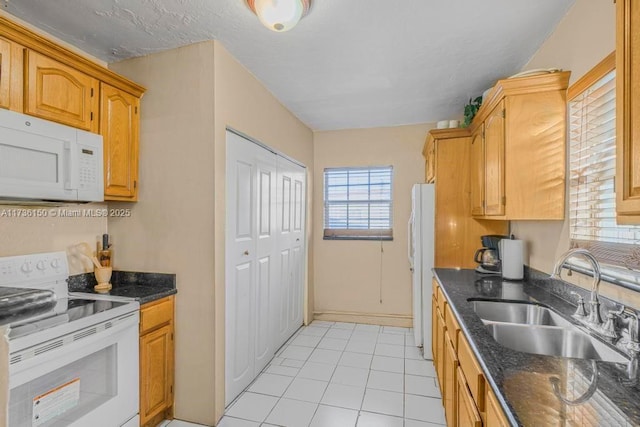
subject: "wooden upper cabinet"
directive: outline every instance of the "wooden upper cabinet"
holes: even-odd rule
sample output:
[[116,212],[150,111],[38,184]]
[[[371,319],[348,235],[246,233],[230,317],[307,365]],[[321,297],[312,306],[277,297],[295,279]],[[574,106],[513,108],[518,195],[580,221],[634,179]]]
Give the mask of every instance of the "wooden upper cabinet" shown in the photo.
[[477,218],[509,220],[555,220],[564,219],[565,210],[566,138],[566,92],[571,72],[557,72],[543,75],[500,80],[488,95],[470,127],[474,135],[484,126],[484,212],[480,213],[478,202],[474,195],[472,215]]
[[485,193],[484,195],[485,172],[484,166],[485,161],[484,124],[481,124],[472,135],[470,158],[470,192],[471,214],[480,216],[484,215]]
[[616,139],[617,143],[616,204],[617,214],[624,217],[624,223],[633,224],[640,224],[640,105],[637,101],[640,97],[640,4],[633,0],[617,0],[617,10],[616,77]]
[[434,266],[440,268],[473,268],[477,265],[473,261],[474,254],[480,244],[480,236],[490,234],[505,234],[508,230],[508,222],[501,221],[476,220],[471,216],[472,205],[477,202],[482,210],[484,179],[484,155],[481,131],[472,135],[468,129],[434,129],[429,132],[422,154],[433,153],[433,180],[435,187],[435,222],[434,229],[435,251]]
[[32,50],[25,50],[24,65],[26,71],[25,84],[25,113],[85,130],[94,132],[98,132],[98,102],[99,80],[77,70],[71,67]]
[[429,133],[423,149],[423,155],[425,158],[425,183],[431,183],[435,182],[435,175],[436,149],[436,145],[434,136],[430,133]]
[[120,200],[133,201],[137,200],[139,125],[139,98],[106,84],[101,83],[101,96],[100,133],[103,137],[105,181],[105,200]]
[[0,37],[0,108],[10,109],[19,112],[23,112],[23,54],[24,48],[18,44]]
[[485,215],[504,215],[505,211],[505,160],[504,156],[505,144],[505,117],[504,100],[493,109],[484,123],[485,165]]

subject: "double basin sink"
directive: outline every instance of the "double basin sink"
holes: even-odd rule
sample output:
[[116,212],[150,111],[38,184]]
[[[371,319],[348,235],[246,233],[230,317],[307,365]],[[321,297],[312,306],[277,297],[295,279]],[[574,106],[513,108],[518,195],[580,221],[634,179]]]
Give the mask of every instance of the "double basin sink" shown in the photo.
[[620,363],[627,363],[628,359],[619,352],[589,334],[584,332],[572,322],[550,309],[539,305],[523,302],[490,301],[484,300],[471,300],[474,310],[482,320],[489,332],[499,344],[516,351],[545,355]]

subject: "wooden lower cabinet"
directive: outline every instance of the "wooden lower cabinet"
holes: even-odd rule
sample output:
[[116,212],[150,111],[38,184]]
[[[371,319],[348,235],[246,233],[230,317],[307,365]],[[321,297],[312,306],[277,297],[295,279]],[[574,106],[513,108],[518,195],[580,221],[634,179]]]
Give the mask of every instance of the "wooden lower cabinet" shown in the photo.
[[438,315],[437,302],[434,294],[432,297],[432,340],[431,344],[432,354],[434,365],[438,364],[437,363],[438,353],[437,348],[438,338],[437,317]]
[[457,424],[453,424],[461,427],[482,427],[482,420],[476,406],[472,396],[469,390],[462,370],[458,367],[457,376],[457,397],[458,401],[456,414],[457,416]]
[[434,363],[445,410],[447,426],[454,427],[508,427],[510,424],[501,407],[493,391],[487,382],[481,368],[448,303],[438,284],[434,283],[433,289],[434,293],[432,300],[433,317],[432,332],[432,346],[434,350]]
[[487,387],[486,394],[486,403],[485,424],[486,426],[495,427],[509,427],[510,425],[499,404],[495,395],[491,389]]
[[444,383],[444,399],[445,415],[447,424],[453,426],[457,425],[457,395],[457,381],[458,359],[452,342],[449,336],[448,331],[445,334],[445,355],[443,363]]
[[446,329],[444,319],[438,308],[436,317],[437,333],[437,353],[436,358],[437,362],[435,366],[439,382],[440,391],[442,396],[446,395],[445,394],[445,380],[444,369],[445,347],[445,335]]
[[174,297],[172,296],[141,306],[140,329],[140,426],[155,426],[165,419],[173,419],[174,383]]

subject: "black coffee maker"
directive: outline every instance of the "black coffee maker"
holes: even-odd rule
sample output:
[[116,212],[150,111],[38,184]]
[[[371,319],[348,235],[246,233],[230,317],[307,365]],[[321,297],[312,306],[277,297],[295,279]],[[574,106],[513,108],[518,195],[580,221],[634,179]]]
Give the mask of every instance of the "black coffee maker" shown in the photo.
[[501,272],[499,245],[499,241],[503,239],[509,239],[509,236],[499,235],[484,235],[480,237],[483,247],[477,250],[474,257],[474,261],[480,265],[475,270],[481,273],[493,274],[497,274]]

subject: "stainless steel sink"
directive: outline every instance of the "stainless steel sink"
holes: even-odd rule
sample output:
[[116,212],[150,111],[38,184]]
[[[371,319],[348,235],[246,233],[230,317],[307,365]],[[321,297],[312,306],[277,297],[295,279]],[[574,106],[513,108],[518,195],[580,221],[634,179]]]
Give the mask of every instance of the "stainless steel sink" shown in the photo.
[[599,360],[620,363],[626,363],[629,361],[622,354],[587,334],[582,332],[575,327],[569,328],[527,325],[511,323],[498,323],[486,322],[486,327],[496,341],[506,347],[518,351],[537,354],[592,360]]
[[526,303],[508,302],[484,301],[473,301],[473,308],[480,318],[487,321],[492,321],[534,325],[544,325],[566,327],[572,327],[571,322],[549,309],[541,306]]

